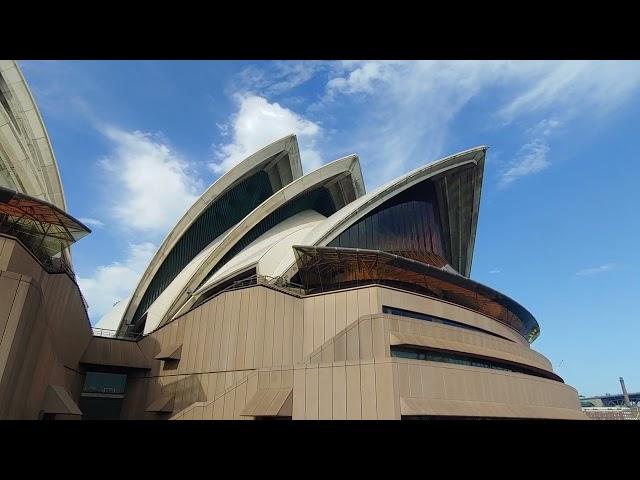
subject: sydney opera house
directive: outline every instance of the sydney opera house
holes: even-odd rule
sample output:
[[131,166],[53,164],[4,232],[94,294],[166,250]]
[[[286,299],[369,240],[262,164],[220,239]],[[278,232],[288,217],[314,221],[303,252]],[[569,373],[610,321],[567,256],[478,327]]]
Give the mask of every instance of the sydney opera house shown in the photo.
[[541,331],[537,321],[527,309],[507,296],[470,278],[487,147],[479,146],[431,162],[367,193],[357,155],[347,155],[311,172],[303,172],[296,136],[290,135],[260,149],[215,181],[167,234],[129,297],[120,301],[92,328],[72,266],[71,245],[90,231],[67,212],[55,158],[40,115],[16,62],[0,61],[0,419],[416,419],[473,418],[584,419],[576,391],[555,374],[549,361],[530,347]]

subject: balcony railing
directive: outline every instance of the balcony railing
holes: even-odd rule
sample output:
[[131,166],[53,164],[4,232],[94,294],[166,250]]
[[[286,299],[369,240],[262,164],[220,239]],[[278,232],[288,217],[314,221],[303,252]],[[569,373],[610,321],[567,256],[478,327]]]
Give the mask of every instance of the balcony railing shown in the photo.
[[143,337],[143,333],[133,333],[129,332],[125,333],[120,333],[116,330],[93,327],[92,326],[93,336],[98,337],[107,338],[122,339],[127,340],[136,341]]

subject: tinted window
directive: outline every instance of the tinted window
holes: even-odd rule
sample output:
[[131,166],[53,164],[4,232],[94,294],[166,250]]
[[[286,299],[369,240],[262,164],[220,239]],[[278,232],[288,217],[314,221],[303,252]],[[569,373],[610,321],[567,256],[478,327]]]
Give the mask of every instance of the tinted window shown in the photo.
[[503,339],[511,341],[511,340],[486,330],[459,322],[430,315],[387,306],[383,306],[383,313],[384,313],[432,322],[456,327],[479,332],[497,337]]
[[83,393],[121,394],[124,394],[126,383],[126,374],[119,374],[99,372],[87,372],[84,386]]
[[330,242],[328,246],[380,250],[385,251],[427,263],[433,264],[433,254],[445,258],[442,236],[442,230],[438,214],[435,190],[430,182],[422,182],[395,196],[369,213]]
[[520,367],[505,363],[498,360],[474,357],[463,354],[431,350],[406,346],[391,346],[391,357],[437,362],[462,365],[483,368],[507,371],[519,373],[560,381],[562,380],[554,374],[549,374],[525,367]]

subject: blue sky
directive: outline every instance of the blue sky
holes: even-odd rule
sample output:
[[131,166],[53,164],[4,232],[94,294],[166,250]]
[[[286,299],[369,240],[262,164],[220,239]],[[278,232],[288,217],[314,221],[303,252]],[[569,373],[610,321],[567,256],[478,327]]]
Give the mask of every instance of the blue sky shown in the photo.
[[640,296],[639,249],[640,165],[636,158],[640,147],[640,62],[571,61],[567,62],[516,61],[402,62],[354,61],[345,62],[21,61],[20,65],[45,121],[60,168],[69,212],[89,224],[94,233],[73,247],[74,264],[94,322],[131,291],[162,238],[198,195],[233,164],[271,141],[292,132],[297,133],[305,172],[350,152],[359,154],[368,191],[384,182],[442,156],[480,144],[489,145],[471,277],[509,295],[530,310],[539,321],[542,334],[532,346],[551,360],[556,372],[585,395],[619,392],[618,376],[624,376],[629,391],[640,391],[640,372],[637,368],[640,322],[636,300]]

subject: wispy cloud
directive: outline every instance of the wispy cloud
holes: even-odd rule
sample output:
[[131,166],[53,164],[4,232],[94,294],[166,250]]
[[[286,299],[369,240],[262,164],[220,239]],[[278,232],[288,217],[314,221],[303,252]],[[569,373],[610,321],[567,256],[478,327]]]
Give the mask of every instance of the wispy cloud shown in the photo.
[[554,133],[563,126],[563,122],[555,118],[544,118],[532,127],[526,132],[533,137],[549,137],[553,133]]
[[327,82],[326,87],[328,99],[332,99],[336,94],[341,93],[345,94],[374,93],[374,88],[385,82],[392,80],[394,66],[400,65],[400,62],[380,61],[353,62],[347,61],[341,63],[342,76],[338,75],[333,77]]
[[308,172],[320,166],[322,162],[320,153],[315,144],[323,132],[320,125],[275,102],[271,103],[265,98],[259,96],[237,94],[235,98],[237,105],[237,110],[231,117],[228,124],[218,125],[222,132],[231,137],[231,142],[216,146],[215,151],[216,160],[208,165],[216,174],[223,174],[241,161],[261,148],[291,133],[295,133],[298,139],[304,170]]
[[549,148],[547,144],[541,140],[538,140],[525,144],[518,153],[515,159],[508,164],[505,170],[502,174],[499,183],[500,187],[506,187],[518,178],[539,172],[545,169],[551,165],[547,158]]
[[[500,109],[499,116],[510,121],[520,116],[534,114],[551,110],[562,112],[568,117],[587,111],[592,115],[599,115],[615,109],[640,87],[640,63],[620,61],[560,61],[558,62],[536,62],[529,65],[536,66],[532,78],[532,82],[528,82],[525,88]],[[519,62],[527,67],[527,62]]]
[[310,80],[317,74],[330,66],[330,62],[316,61],[301,61],[297,62],[285,61],[277,61],[264,64],[252,65],[246,68],[240,72],[237,84],[241,92],[251,92],[260,96],[268,96],[289,93],[298,86],[302,85]]
[[509,185],[516,180],[522,177],[541,172],[551,166],[549,158],[550,147],[549,146],[550,138],[563,126],[563,122],[555,118],[544,118],[526,131],[526,135],[532,139],[529,142],[525,143],[517,153],[514,159],[507,164],[503,169],[499,181],[499,187],[503,188]]
[[588,276],[597,274],[612,270],[617,266],[611,262],[607,264],[601,265],[597,267],[589,268],[581,270],[575,273],[576,276]]
[[490,269],[489,274],[497,274],[501,273],[501,270],[500,270],[496,268],[495,268],[491,270]]
[[533,123],[528,132],[529,139],[503,174],[500,184],[504,186],[523,176],[540,171],[550,166],[548,137],[576,117],[594,119],[619,107],[640,88],[640,62],[560,61],[440,61],[394,62],[365,61],[338,63],[330,74],[323,103],[324,108],[331,108],[339,98],[353,97],[363,111],[358,114],[363,120],[351,135],[363,148],[361,159],[371,159],[366,171],[376,176],[374,183],[385,181],[409,169],[447,153],[443,149],[449,136],[452,123],[472,99],[490,94],[498,101],[494,113],[487,113],[487,122],[495,128],[501,128],[514,122]]
[[101,220],[89,217],[82,217],[78,219],[78,220],[84,224],[89,226],[96,227],[100,227],[104,226],[104,224]]

